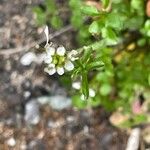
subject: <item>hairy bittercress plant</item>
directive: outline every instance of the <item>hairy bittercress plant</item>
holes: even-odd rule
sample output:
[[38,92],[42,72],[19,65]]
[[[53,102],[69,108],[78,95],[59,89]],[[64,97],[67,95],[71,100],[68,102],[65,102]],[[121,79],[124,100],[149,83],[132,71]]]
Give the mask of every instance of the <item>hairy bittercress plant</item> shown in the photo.
[[[52,75],[57,72],[60,75],[68,74],[70,76],[72,83],[72,87],[75,88],[73,96],[73,104],[79,108],[83,108],[93,106],[93,107],[101,105],[109,111],[121,110],[121,113],[126,113],[130,115],[130,119],[129,122],[124,124],[130,126],[135,125],[140,123],[146,121],[147,117],[143,117],[147,113],[143,112],[139,115],[133,113],[132,106],[134,101],[140,101],[140,95],[143,95],[144,100],[149,100],[148,95],[150,88],[150,54],[149,50],[150,42],[150,21],[145,10],[146,0],[132,0],[124,2],[121,0],[103,0],[99,1],[95,0],[69,0],[69,6],[71,14],[68,19],[76,32],[76,40],[81,48],[75,50],[69,51],[66,50],[65,46],[55,46],[54,44],[48,43],[48,31],[45,30],[47,35],[46,54],[45,63],[46,65],[45,70],[48,74]],[[46,0],[49,1],[54,3],[54,0]],[[49,21],[53,22],[50,17]],[[54,17],[56,15],[51,12]],[[149,107],[147,112],[150,112]],[[143,90],[140,90],[141,86]],[[131,119],[134,122],[130,122]]]

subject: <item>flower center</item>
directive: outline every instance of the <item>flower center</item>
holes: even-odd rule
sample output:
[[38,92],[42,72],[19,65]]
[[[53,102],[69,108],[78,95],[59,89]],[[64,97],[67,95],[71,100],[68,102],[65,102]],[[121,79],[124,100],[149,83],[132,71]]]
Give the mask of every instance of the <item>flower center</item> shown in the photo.
[[52,63],[56,65],[54,66],[63,66],[65,61],[65,56],[54,55],[52,58],[53,58],[53,59]]

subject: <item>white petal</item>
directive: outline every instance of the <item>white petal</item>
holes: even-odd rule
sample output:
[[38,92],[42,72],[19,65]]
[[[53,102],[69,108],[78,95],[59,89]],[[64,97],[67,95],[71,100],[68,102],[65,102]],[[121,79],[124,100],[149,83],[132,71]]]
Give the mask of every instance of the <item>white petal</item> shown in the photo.
[[61,56],[64,56],[66,51],[64,47],[62,46],[61,46],[57,48],[57,52],[56,53]]
[[83,100],[85,100],[85,96],[83,94],[80,96],[81,100],[85,101]]
[[44,59],[44,61],[46,64],[50,64],[52,61],[52,57],[48,55],[46,55]]
[[55,68],[55,64],[52,63],[47,66],[50,68]]
[[77,90],[80,90],[81,86],[81,83],[79,82],[73,82],[72,85],[73,88]]
[[96,94],[94,90],[93,89],[89,89],[89,96],[91,97],[95,97]]
[[43,70],[49,74],[49,75],[53,75],[56,71],[55,65],[53,64],[49,64],[47,68],[46,68]]
[[64,68],[62,67],[57,67],[57,72],[59,75],[63,75],[64,73]]
[[51,68],[48,73],[50,75],[52,75],[56,73],[56,68]]
[[44,46],[48,45],[49,37],[49,33],[48,26],[46,26],[44,32],[46,36],[46,45]]
[[78,59],[79,58],[75,56],[79,53],[75,50],[72,50],[72,51],[68,53],[68,58],[72,61],[74,61]]
[[55,53],[55,48],[50,46],[47,46],[46,48],[47,54],[53,56]]
[[74,64],[70,61],[66,61],[64,66],[67,71],[72,71],[74,68]]

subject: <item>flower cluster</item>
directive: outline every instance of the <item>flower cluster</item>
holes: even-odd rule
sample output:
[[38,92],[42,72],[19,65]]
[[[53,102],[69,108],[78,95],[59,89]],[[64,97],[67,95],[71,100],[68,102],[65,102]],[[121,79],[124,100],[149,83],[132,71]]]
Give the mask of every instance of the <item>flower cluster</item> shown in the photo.
[[45,46],[46,52],[46,56],[44,60],[44,61],[46,64],[47,65],[45,69],[43,70],[46,72],[50,75],[52,75],[56,73],[56,71],[59,75],[63,75],[65,71],[72,71],[74,69],[74,65],[73,62],[79,58],[77,56],[78,52],[74,50],[73,50],[69,52],[67,52],[65,48],[62,46],[55,47],[54,45],[48,43],[49,38],[48,37],[48,29],[46,26],[45,32],[47,40],[47,42]]
[[[81,82],[73,82],[72,85],[73,88],[77,90],[80,90],[81,88]],[[89,96],[90,98],[94,98],[96,94],[94,89],[90,88],[89,89]],[[85,96],[82,94],[80,98],[82,99],[80,100],[85,100]]]

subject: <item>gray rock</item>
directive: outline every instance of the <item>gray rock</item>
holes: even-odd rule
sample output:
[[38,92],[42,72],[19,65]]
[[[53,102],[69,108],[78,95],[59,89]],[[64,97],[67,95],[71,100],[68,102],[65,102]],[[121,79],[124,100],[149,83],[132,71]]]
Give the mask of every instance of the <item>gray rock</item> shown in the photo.
[[40,97],[38,98],[38,102],[41,104],[49,104],[53,109],[58,110],[62,110],[66,108],[69,108],[70,107],[72,103],[71,98],[65,96],[57,95],[55,96],[48,96]]
[[28,102],[25,107],[25,114],[24,118],[27,124],[35,125],[39,123],[40,119],[39,105],[37,101],[33,100],[32,100]]
[[36,55],[32,52],[29,52],[25,54],[21,57],[20,62],[23,66],[28,66],[33,62],[37,60],[37,59]]
[[70,107],[72,103],[71,100],[71,98],[68,98],[63,96],[57,95],[59,96],[51,96],[51,99],[50,103],[49,103],[52,108],[56,110],[62,110]]

